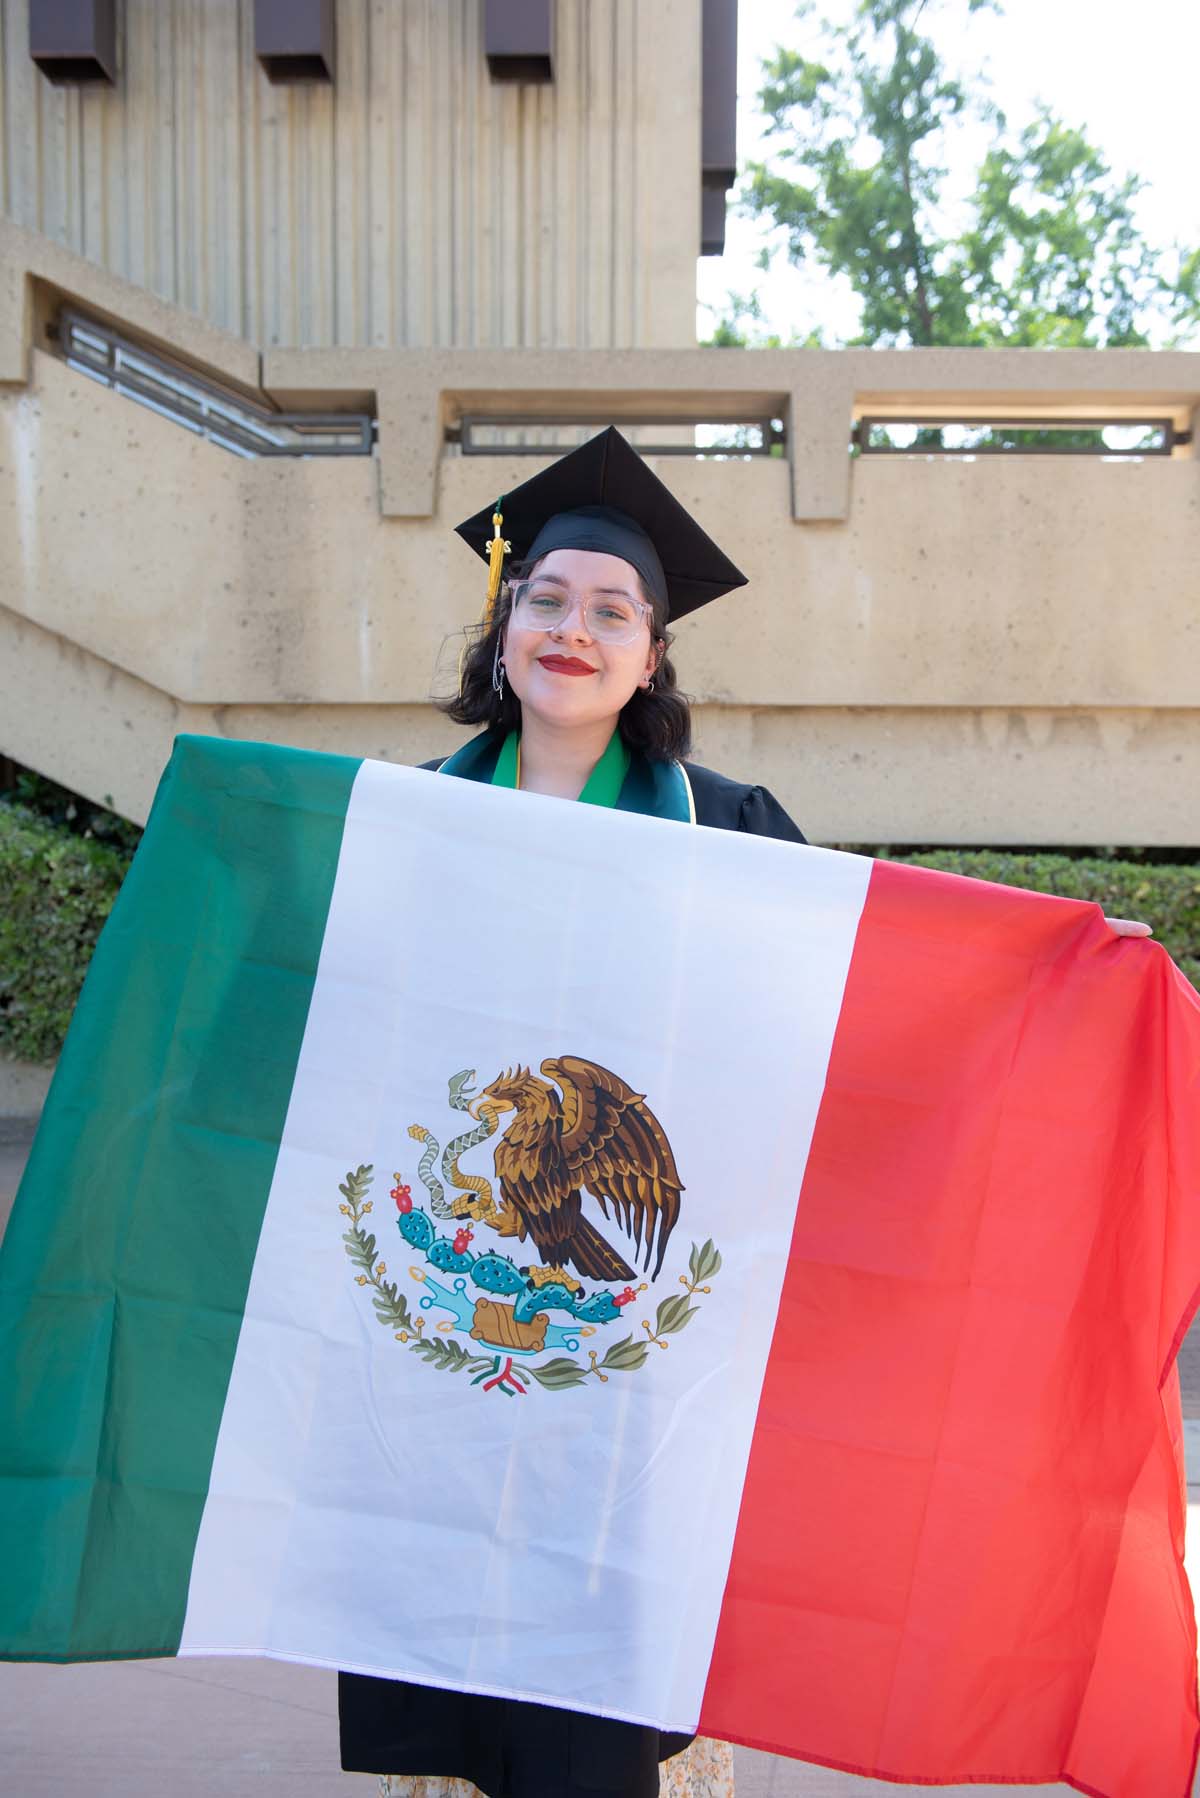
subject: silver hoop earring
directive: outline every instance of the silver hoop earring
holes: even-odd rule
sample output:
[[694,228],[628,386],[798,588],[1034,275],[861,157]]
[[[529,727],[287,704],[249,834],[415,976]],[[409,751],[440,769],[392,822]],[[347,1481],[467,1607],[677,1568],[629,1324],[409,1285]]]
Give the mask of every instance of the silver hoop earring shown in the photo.
[[653,694],[655,687],[655,681],[653,676],[648,683],[645,690],[648,695]]
[[504,662],[500,659],[500,639],[498,635],[494,652],[491,683],[493,691],[503,699],[505,680]]

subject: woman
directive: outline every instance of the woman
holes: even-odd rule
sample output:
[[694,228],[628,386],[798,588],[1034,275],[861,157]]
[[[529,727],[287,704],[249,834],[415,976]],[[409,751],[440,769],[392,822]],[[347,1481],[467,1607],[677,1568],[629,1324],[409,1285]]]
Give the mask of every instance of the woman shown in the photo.
[[493,579],[483,629],[464,657],[458,694],[444,707],[456,722],[487,726],[483,735],[437,766],[443,773],[690,822],[804,842],[801,832],[768,792],[683,763],[690,750],[690,715],[668,655],[670,623],[747,580],[612,427],[506,496],[501,539],[498,513],[485,510],[458,527],[458,534],[497,570],[505,550],[513,551],[505,583]]
[[[444,708],[457,722],[484,726],[483,732],[442,763],[426,764],[446,775],[801,843],[805,838],[768,791],[683,763],[690,749],[690,717],[668,654],[671,621],[746,581],[615,429],[608,429],[460,527],[459,533],[491,566],[485,622],[463,659],[459,691]],[[383,1774],[382,1791],[402,1798],[585,1798],[728,1798],[733,1791],[732,1750],[719,1744],[555,1708],[415,1687],[402,1682],[342,1674],[339,1689],[344,1768]],[[501,581],[502,559],[509,549],[513,557]]]
[[[447,760],[425,765],[450,775],[664,818],[804,842],[797,827],[764,787],[740,784],[682,761],[690,747],[690,716],[668,656],[670,622],[746,581],[613,428],[519,487],[494,513],[486,510],[459,527],[459,534],[490,564],[493,575],[483,627],[463,659],[459,692],[445,708],[455,721],[486,728]],[[731,1798],[732,1754],[727,1745],[665,1735],[652,1729],[544,1706],[416,1687],[402,1682],[342,1674],[339,1687],[344,1768],[379,1773],[389,1798],[595,1798]],[[1123,934],[1146,934],[1147,926],[1110,921]],[[501,561],[510,548],[514,559],[501,583]]]

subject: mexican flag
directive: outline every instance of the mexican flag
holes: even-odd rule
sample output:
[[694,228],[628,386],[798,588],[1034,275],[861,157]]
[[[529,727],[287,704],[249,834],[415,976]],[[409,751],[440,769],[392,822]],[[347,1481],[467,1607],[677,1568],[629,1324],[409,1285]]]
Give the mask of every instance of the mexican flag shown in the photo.
[[1066,1782],[1103,1798],[1185,1798],[1197,1739],[1195,1624],[1182,1562],[1185,1503],[1175,1356],[1200,1286],[1200,1001],[1157,946],[1113,937],[1095,908],[861,858],[503,791],[425,772],[263,746],[181,738],[80,1003],[0,1258],[0,1651],[19,1660],[253,1653],[522,1698],[722,1737],[868,1775],[923,1782]]

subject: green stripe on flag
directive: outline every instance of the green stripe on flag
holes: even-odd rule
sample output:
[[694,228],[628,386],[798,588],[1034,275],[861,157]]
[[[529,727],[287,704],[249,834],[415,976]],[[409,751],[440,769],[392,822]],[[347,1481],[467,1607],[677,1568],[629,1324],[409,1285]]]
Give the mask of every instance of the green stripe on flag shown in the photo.
[[93,959],[0,1255],[0,1656],[56,1660],[173,1654],[184,1622],[189,1576],[241,1319],[309,1006],[357,759],[182,736],[160,787],[145,836]]

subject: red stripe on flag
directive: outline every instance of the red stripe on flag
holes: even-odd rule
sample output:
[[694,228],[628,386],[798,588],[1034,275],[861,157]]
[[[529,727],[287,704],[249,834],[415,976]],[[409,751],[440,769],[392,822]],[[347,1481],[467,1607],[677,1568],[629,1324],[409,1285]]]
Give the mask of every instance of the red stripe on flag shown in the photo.
[[1200,1002],[1157,946],[1112,935],[1096,908],[880,862],[864,909],[800,1202],[700,1723],[701,1731],[863,1774],[922,1783],[1063,1781],[1104,1798],[1185,1798],[1197,1742],[1196,1628],[1181,1559],[1185,1502],[1173,1357],[1200,1285]]

